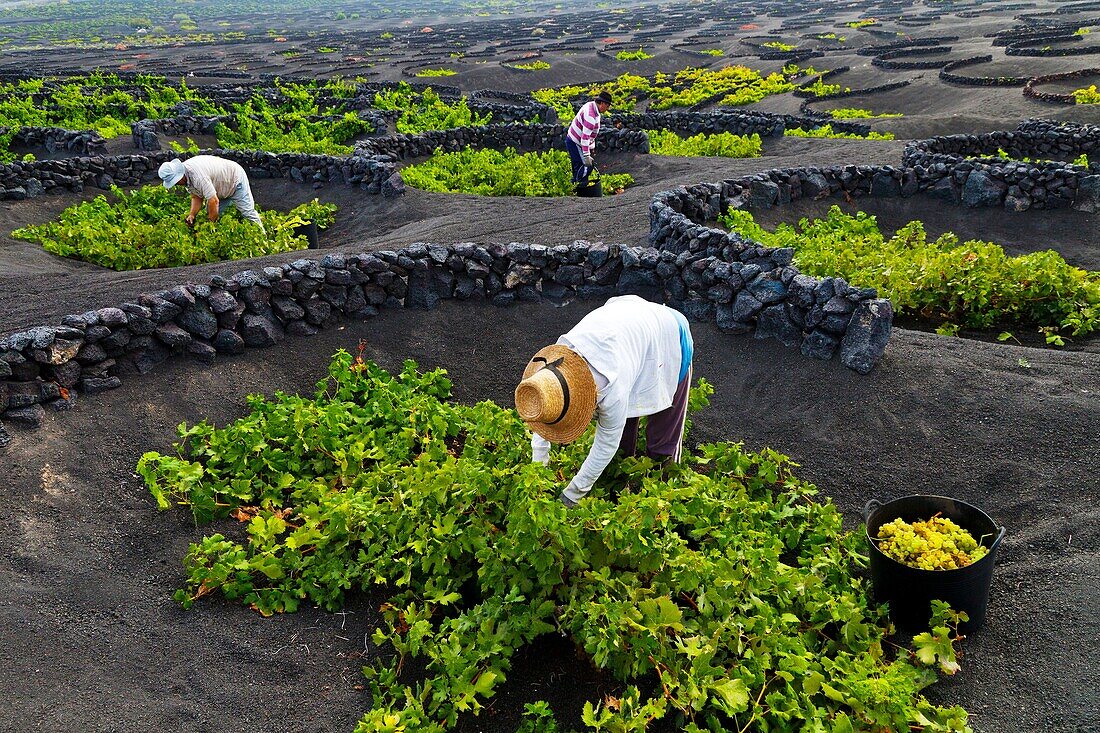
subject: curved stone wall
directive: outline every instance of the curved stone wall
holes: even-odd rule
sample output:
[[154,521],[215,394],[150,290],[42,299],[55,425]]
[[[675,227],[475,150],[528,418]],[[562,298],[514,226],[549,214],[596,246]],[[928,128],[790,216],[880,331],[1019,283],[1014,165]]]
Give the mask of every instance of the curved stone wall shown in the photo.
[[[512,147],[521,152],[544,151],[554,149],[563,149],[566,129],[559,125],[534,125],[518,123],[469,127],[438,131],[431,131],[414,135],[399,134],[390,136],[367,138],[355,144],[356,153],[364,155],[386,155],[401,160],[429,156],[439,148],[446,153],[461,150],[466,147],[502,149]],[[599,151],[627,151],[649,153],[649,138],[643,130],[605,128],[600,131],[596,144]]]
[[1064,104],[1076,104],[1076,98],[1070,93],[1043,92],[1036,88],[1043,84],[1062,80],[1093,77],[1100,76],[1100,68],[1089,68],[1071,72],[1039,76],[1030,79],[1026,82],[1023,92],[1025,96],[1043,101]]
[[923,61],[911,61],[903,59],[919,56],[941,56],[948,53],[952,50],[952,46],[920,46],[922,47],[905,48],[886,52],[873,58],[871,63],[875,66],[887,70],[906,70],[937,69],[946,65],[950,59],[938,59]]
[[0,200],[19,200],[64,190],[80,192],[86,187],[109,189],[112,185],[132,186],[157,179],[157,169],[161,163],[176,157],[183,159],[196,154],[215,154],[239,162],[252,178],[290,178],[299,182],[330,182],[359,187],[372,194],[382,192],[382,185],[395,171],[393,159],[387,156],[356,155],[345,157],[288,153],[276,154],[257,151],[209,150],[198,153],[179,153],[164,151],[134,155],[82,157],[28,162],[17,162],[0,166]]
[[[1072,207],[1088,212],[1100,212],[1100,151],[1100,126],[1037,120],[1020,123],[1017,131],[999,131],[977,135],[942,136],[914,142],[906,146],[903,156],[904,163],[926,176],[939,177],[936,192],[946,199],[971,205],[1002,205],[1011,211]],[[1073,159],[1082,154],[1093,157],[1088,167],[1057,161]],[[1038,159],[1034,163],[1002,158],[999,150],[1014,159]]]
[[[105,153],[106,141],[96,130],[72,130],[56,127],[41,127],[27,126],[18,128],[13,134],[12,143],[43,147],[51,154],[59,151],[63,151],[81,155],[93,155]],[[0,128],[0,134],[7,132],[7,128]]]
[[799,347],[806,356],[828,360],[838,351],[843,365],[867,374],[883,356],[890,334],[894,313],[892,305],[872,288],[856,288],[839,278],[817,279],[800,273],[792,263],[794,252],[789,248],[772,248],[713,226],[719,215],[733,208],[766,208],[805,198],[817,198],[841,191],[854,195],[868,193],[901,195],[920,189],[901,169],[848,166],[844,168],[779,169],[719,183],[698,184],[656,194],[649,209],[651,243],[657,251],[674,254],[673,266],[659,264],[653,284],[664,288],[667,301],[695,320],[710,320],[726,331],[777,339],[788,346]]
[[953,73],[958,69],[980,64],[992,62],[992,55],[982,55],[957,60],[946,64],[939,72],[940,79],[946,82],[969,86],[1024,86],[1028,81],[1028,77],[1013,77],[1009,76],[989,77],[980,76],[974,77]]
[[[717,317],[719,325],[731,326],[725,305],[732,299],[734,278],[744,278],[745,298],[761,298],[763,303],[822,301],[823,318],[812,354],[821,358],[843,338],[846,363],[862,371],[869,370],[878,356],[855,343],[857,332],[884,348],[892,314],[888,302],[832,279],[813,281],[790,267],[790,251],[765,251],[743,240],[711,255],[669,240],[670,247],[652,248],[595,245],[583,242],[553,247],[538,245],[414,244],[400,250],[347,255],[331,254],[318,261],[305,259],[177,287],[139,295],[131,301],[64,317],[59,325],[32,328],[0,339],[0,416],[21,427],[36,427],[48,408],[63,410],[71,407],[78,393],[93,394],[121,386],[122,381],[148,372],[170,358],[187,356],[203,364],[254,347],[272,346],[292,336],[307,336],[346,319],[367,320],[392,307],[434,308],[442,299],[486,300],[500,306],[526,301],[602,298],[633,292],[657,300],[667,297],[696,320]],[[764,334],[772,307],[758,317],[757,335]],[[787,329],[774,335],[787,339]]]

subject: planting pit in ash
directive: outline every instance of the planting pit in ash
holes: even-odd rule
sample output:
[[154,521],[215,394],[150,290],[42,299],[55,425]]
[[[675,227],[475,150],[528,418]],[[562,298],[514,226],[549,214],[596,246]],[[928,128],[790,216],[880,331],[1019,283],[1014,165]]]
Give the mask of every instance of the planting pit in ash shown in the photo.
[[[843,201],[857,214],[864,200],[889,200],[889,210],[909,222],[908,201],[923,198],[944,207],[964,207],[984,219],[1010,218],[1022,202],[1037,212],[1074,205],[1073,215],[1092,233],[1091,194],[1085,167],[1056,164],[1048,176],[1029,166],[936,162],[911,168],[861,166],[780,169],[711,184],[703,183],[657,194],[650,207],[651,239],[656,247],[675,252],[700,272],[706,286],[710,260],[720,253],[733,273],[711,275],[715,283],[702,300],[684,299],[685,312],[717,309],[718,324],[730,331],[771,335],[815,358],[830,358],[840,341],[843,362],[852,362],[844,353],[850,335],[843,329],[886,306],[905,315],[907,325],[969,336],[1091,350],[1097,340],[1095,310],[1100,301],[1098,273],[1073,266],[1057,254],[1030,254],[1015,258],[998,247],[925,237],[917,229],[897,238],[890,227],[875,228],[840,212],[824,221],[831,205]],[[725,218],[777,208],[772,223],[795,223],[799,217],[785,212],[791,204],[800,204],[815,220],[810,232],[776,237],[753,221]],[[793,276],[783,269],[774,274],[756,268],[760,251],[794,265]],[[683,280],[690,284],[696,277],[685,270]],[[798,276],[799,268],[821,280]],[[1048,243],[1048,225],[1039,240]],[[1032,251],[1052,249],[1031,244]]]
[[997,243],[1011,254],[1016,255],[1051,249],[1059,253],[1071,264],[1088,270],[1100,270],[1100,249],[1096,242],[1096,228],[1100,226],[1100,219],[1097,215],[1075,210],[1035,210],[1023,212],[1008,212],[992,210],[977,210],[963,206],[949,204],[928,194],[903,198],[893,198],[868,196],[847,200],[844,196],[836,195],[821,199],[805,199],[769,208],[750,209],[756,222],[770,230],[783,223],[795,225],[803,218],[823,218],[832,206],[837,206],[846,213],[854,215],[860,211],[876,216],[881,230],[893,232],[913,220],[921,220],[931,240],[947,232],[955,233],[962,242],[973,239]]
[[[533,304],[502,310],[485,305],[448,303],[431,312],[404,310],[197,370],[180,360],[119,390],[88,400],[34,434],[22,434],[0,462],[11,487],[13,532],[0,539],[10,563],[0,570],[13,587],[10,630],[33,627],[34,634],[0,633],[0,647],[12,661],[12,676],[73,691],[40,710],[32,693],[14,697],[13,720],[83,720],[88,727],[134,732],[190,721],[220,721],[234,730],[274,727],[348,733],[370,702],[358,670],[378,651],[362,640],[377,621],[376,599],[356,595],[339,615],[310,609],[265,620],[241,607],[214,600],[185,613],[169,597],[184,579],[178,560],[199,534],[183,512],[157,515],[146,491],[129,473],[144,450],[168,451],[178,422],[210,419],[220,426],[245,414],[245,393],[311,392],[334,351],[368,340],[366,355],[392,371],[412,357],[424,368],[446,366],[461,402],[489,399],[508,405],[517,374],[535,348],[551,341],[598,303],[553,309]],[[964,644],[963,670],[953,682],[931,689],[941,702],[966,706],[983,732],[1085,724],[1097,671],[1082,651],[1095,631],[1096,608],[1089,590],[1096,512],[1086,491],[1096,460],[1097,416],[1086,390],[1100,378],[1095,362],[1082,355],[1025,352],[1046,377],[1039,382],[1000,348],[909,332],[898,335],[895,357],[869,378],[805,358],[772,342],[731,336],[706,325],[695,325],[698,372],[718,387],[711,406],[695,419],[699,439],[744,439],[753,451],[768,445],[802,463],[799,474],[814,482],[854,520],[867,498],[942,490],[983,507],[1009,528],[985,630]],[[489,710],[460,729],[513,733],[523,700],[548,699],[563,717],[602,691],[591,679],[516,672]],[[576,672],[571,650],[551,644],[554,658],[523,657],[534,668]],[[76,668],[50,650],[84,648],[86,637],[99,640]],[[122,695],[109,680],[155,679]],[[58,624],[33,611],[53,607]],[[225,694],[254,678],[246,694]],[[930,472],[928,455],[945,456]],[[1067,689],[1066,673],[1081,682]],[[111,436],[91,443],[87,435]]]

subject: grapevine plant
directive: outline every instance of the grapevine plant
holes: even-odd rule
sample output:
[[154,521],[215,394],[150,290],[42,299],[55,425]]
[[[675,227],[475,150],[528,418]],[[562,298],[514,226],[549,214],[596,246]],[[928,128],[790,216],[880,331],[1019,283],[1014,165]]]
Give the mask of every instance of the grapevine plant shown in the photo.
[[647,132],[650,143],[650,153],[655,155],[724,157],[733,158],[754,158],[761,156],[762,142],[759,134],[740,136],[727,132],[712,134],[701,133],[685,138],[669,130],[653,130]]
[[[889,644],[885,611],[869,605],[860,537],[842,529],[839,510],[793,473],[796,464],[771,449],[752,454],[736,443],[707,443],[663,471],[646,458],[614,461],[591,495],[570,511],[555,499],[565,477],[574,474],[587,454],[594,432],[554,451],[549,466],[531,462],[529,434],[514,411],[486,402],[466,406],[449,401],[451,384],[442,369],[420,373],[411,361],[396,376],[341,350],[313,396],[249,397],[250,414],[227,426],[181,425],[177,455],[145,454],[137,467],[160,509],[185,506],[199,523],[241,521],[247,534],[213,532],[191,546],[185,559],[186,585],[174,596],[185,608],[214,593],[268,615],[310,604],[337,612],[351,593],[379,587],[390,594],[373,641],[381,652],[365,669],[374,703],[355,729],[360,733],[440,733],[453,727],[460,715],[477,715],[506,679],[515,653],[543,633],[567,634],[592,665],[609,671],[623,684],[620,696],[584,704],[583,721],[594,731],[643,731],[658,718],[684,731],[968,731],[966,711],[933,705],[920,692],[936,679],[935,667],[957,669],[952,639],[944,626],[917,638],[914,652]],[[543,702],[528,705],[524,730],[554,730],[552,714]],[[691,396],[694,410],[704,405],[710,388],[702,382]]]
[[795,88],[791,81],[807,72],[792,63],[779,72],[766,75],[744,66],[729,66],[716,70],[693,67],[684,68],[672,75],[659,72],[651,78],[637,75],[625,74],[610,82],[587,86],[576,85],[537,90],[531,94],[536,100],[555,107],[562,119],[571,119],[574,113],[574,104],[592,98],[600,91],[607,91],[613,98],[611,110],[615,111],[632,112],[640,100],[649,98],[649,109],[660,110],[692,106],[716,98],[720,105],[735,106],[758,102],[766,97],[791,91]]
[[1096,84],[1091,86],[1075,90],[1071,93],[1076,104],[1100,104],[1100,92]]
[[182,221],[189,210],[189,198],[176,191],[169,191],[160,186],[147,186],[128,193],[117,187],[111,187],[111,201],[105,194],[65,209],[56,221],[22,228],[11,232],[14,238],[40,243],[49,252],[90,262],[118,271],[189,265],[249,258],[306,248],[309,244],[304,237],[296,235],[295,228],[312,221],[322,228],[331,224],[337,206],[313,201],[299,206],[286,213],[259,210],[266,234],[251,222],[242,219],[234,209],[226,208],[216,223],[211,223],[201,214],[193,228]]
[[873,111],[860,108],[838,108],[827,111],[833,119],[872,119],[899,118],[904,115],[901,113],[874,113]]
[[219,124],[216,129],[219,144],[226,149],[247,149],[315,154],[342,155],[350,153],[353,149],[346,143],[356,136],[373,131],[373,125],[350,111],[331,110],[322,114],[316,98],[316,90],[302,85],[275,82],[281,98],[277,104],[271,104],[258,94],[242,105],[236,105],[235,125]]
[[831,139],[855,139],[878,140],[895,140],[894,134],[889,132],[881,133],[872,130],[865,135],[835,131],[830,123],[808,130],[800,128],[786,128],[783,135],[791,137]]
[[640,46],[636,51],[623,50],[618,52],[615,57],[617,60],[624,61],[646,60],[647,59],[653,58],[653,55],[648,53]]
[[[489,196],[569,196],[574,190],[570,158],[565,151],[557,150],[521,154],[511,147],[501,151],[490,149],[473,149],[468,147],[461,151],[446,153],[438,152],[426,161],[404,168],[401,172],[405,183],[421,190],[444,193],[468,193]],[[616,191],[633,184],[633,177],[628,174],[602,174],[603,190]]]
[[1032,325],[1044,332],[1048,343],[1062,345],[1059,330],[1074,336],[1090,334],[1100,328],[1100,273],[1071,266],[1053,249],[1013,257],[997,244],[978,241],[960,242],[957,236],[948,232],[929,242],[923,224],[914,220],[889,237],[880,230],[876,218],[863,212],[849,216],[833,205],[825,219],[802,219],[796,227],[782,223],[772,232],[758,225],[748,211],[731,208],[720,220],[725,226],[769,247],[794,247],[796,265],[806,274],[818,277],[839,276],[856,286],[876,288],[882,296],[890,299],[899,312],[977,329],[987,329],[1002,325]]
[[429,87],[419,93],[415,92],[409,84],[402,82],[394,88],[376,93],[373,104],[376,109],[400,111],[401,115],[396,121],[396,128],[399,133],[419,134],[426,131],[485,125],[491,122],[491,114],[479,115],[470,110],[467,98],[463,97],[454,103],[445,101]]

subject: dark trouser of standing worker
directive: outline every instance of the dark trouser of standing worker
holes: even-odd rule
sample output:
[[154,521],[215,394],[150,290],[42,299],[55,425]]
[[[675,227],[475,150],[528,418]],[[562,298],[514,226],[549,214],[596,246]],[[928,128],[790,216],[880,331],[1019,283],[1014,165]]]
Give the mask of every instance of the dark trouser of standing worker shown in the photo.
[[578,144],[570,138],[566,137],[566,146],[572,165],[572,181],[574,184],[583,183],[587,183],[592,169],[584,165],[583,154]]
[[[689,392],[693,373],[690,366],[687,375],[678,384],[673,403],[670,407],[647,417],[645,456],[658,461],[669,460],[680,462],[685,429]],[[637,452],[637,444],[639,432],[639,418],[635,417],[627,420],[620,443],[620,449],[626,456],[635,456]]]

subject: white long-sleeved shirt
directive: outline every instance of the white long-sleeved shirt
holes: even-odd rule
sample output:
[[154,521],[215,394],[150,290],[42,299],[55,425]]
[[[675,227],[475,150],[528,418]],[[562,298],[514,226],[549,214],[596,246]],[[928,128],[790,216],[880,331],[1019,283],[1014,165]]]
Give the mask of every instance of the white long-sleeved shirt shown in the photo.
[[237,185],[248,178],[242,166],[233,161],[211,155],[198,155],[183,162],[187,175],[187,188],[190,193],[207,201],[215,197],[221,200],[229,200],[234,195]]
[[[680,379],[682,355],[681,326],[689,344],[691,339],[685,318],[676,311],[633,295],[610,298],[606,304],[589,313],[571,330],[559,338],[558,343],[569,347],[584,357],[591,368],[597,387],[597,431],[589,455],[564,492],[570,500],[576,501],[586,495],[612,459],[619,445],[626,422],[630,418],[655,414],[671,406]],[[551,443],[535,433],[532,440],[532,453],[534,461],[547,462]]]
[[588,155],[592,153],[601,123],[601,115],[596,101],[590,101],[581,107],[570,125],[567,134],[581,149],[583,153]]

